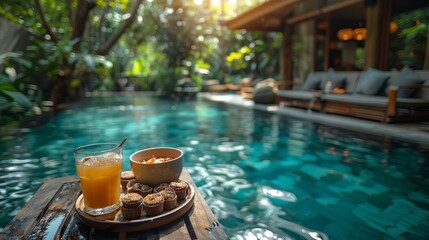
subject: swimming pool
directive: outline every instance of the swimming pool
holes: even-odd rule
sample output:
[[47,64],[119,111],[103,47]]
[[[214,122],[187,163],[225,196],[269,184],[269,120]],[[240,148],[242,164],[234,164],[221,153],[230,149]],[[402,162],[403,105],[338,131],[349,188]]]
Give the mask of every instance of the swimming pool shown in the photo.
[[[185,164],[199,189],[231,239],[285,239],[289,237],[297,239],[381,239],[425,239],[429,234],[429,147],[411,143],[337,129],[273,114],[203,100],[175,102],[161,98],[142,95],[135,96],[91,97],[73,106],[42,126],[32,129],[23,129],[20,134],[2,137],[0,145],[0,227],[4,227],[46,179],[76,174],[72,152],[74,147],[88,143],[118,141],[125,135],[128,139],[123,149],[126,160],[137,149],[159,146],[178,147],[185,151]],[[130,169],[129,163],[125,160],[124,169]]]

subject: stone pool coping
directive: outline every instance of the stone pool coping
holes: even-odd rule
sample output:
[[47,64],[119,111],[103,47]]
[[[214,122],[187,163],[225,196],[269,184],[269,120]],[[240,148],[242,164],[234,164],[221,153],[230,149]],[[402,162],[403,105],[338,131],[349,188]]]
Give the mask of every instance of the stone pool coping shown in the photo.
[[236,94],[230,93],[198,93],[198,97],[212,101],[221,102],[228,104],[240,106],[283,115],[306,120],[349,130],[378,135],[384,135],[410,142],[417,143],[428,146],[429,148],[429,122],[388,123],[384,123],[337,115],[304,110],[295,108],[285,107],[279,107],[275,105],[268,105],[256,104],[251,100],[245,99]]

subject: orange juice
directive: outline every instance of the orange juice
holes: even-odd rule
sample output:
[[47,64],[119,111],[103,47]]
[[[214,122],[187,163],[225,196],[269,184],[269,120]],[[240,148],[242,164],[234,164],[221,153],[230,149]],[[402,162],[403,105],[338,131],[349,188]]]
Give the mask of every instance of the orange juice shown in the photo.
[[91,208],[102,208],[116,204],[119,202],[120,192],[120,176],[122,168],[122,157],[118,158],[110,158],[96,159],[90,163],[86,164],[85,158],[95,158],[93,157],[85,157],[76,165],[77,173],[80,178],[84,198],[85,206]]

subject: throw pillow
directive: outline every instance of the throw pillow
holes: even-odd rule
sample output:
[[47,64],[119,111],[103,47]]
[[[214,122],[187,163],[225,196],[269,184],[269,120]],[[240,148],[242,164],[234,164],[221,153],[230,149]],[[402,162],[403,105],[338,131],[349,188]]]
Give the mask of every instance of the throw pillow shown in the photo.
[[369,68],[363,75],[359,80],[356,87],[355,93],[359,94],[368,95],[377,95],[385,84],[385,83],[389,77],[389,76],[384,73],[381,71],[371,68]]
[[[386,89],[386,94],[388,94],[389,88],[393,86],[408,85],[410,85],[423,84],[424,80],[419,77],[412,69],[407,66],[404,66],[396,77],[393,78],[389,85]],[[397,97],[400,98],[411,98],[416,94],[417,90],[418,89],[406,88],[400,88],[397,93]]]
[[301,90],[306,91],[319,90],[320,88],[320,84],[321,80],[319,76],[318,76],[313,72],[309,74],[301,89]]
[[333,69],[329,69],[326,79],[323,82],[321,88],[324,92],[328,93],[332,92],[332,90],[336,88],[343,89],[345,88],[346,77],[338,75]]

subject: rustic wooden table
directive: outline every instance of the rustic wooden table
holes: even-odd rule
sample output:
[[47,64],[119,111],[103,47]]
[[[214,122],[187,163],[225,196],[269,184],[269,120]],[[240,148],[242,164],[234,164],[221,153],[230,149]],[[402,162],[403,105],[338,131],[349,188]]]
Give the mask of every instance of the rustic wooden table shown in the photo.
[[0,239],[182,239],[227,239],[225,233],[205,201],[199,192],[188,172],[184,169],[180,178],[191,184],[195,190],[194,206],[185,214],[178,219],[163,226],[154,229],[138,232],[112,232],[93,229],[80,221],[76,216],[75,205],[76,200],[81,193],[79,178],[77,176],[58,178],[49,180],[39,188],[39,189],[13,220],[6,226],[0,235]]

